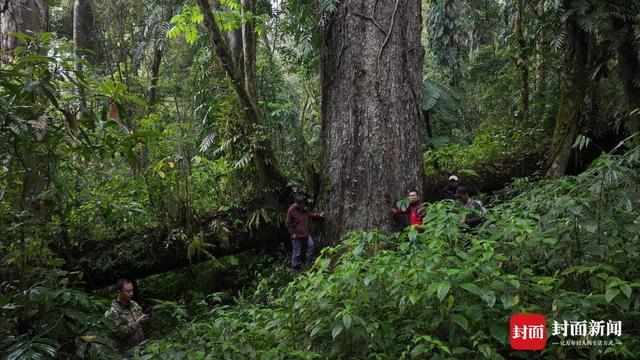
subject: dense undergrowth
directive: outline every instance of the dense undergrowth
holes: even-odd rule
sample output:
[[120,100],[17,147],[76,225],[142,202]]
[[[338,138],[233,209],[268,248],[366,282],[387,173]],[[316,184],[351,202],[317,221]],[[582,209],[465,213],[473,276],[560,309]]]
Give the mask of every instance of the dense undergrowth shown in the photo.
[[279,282],[277,273],[258,284],[254,293],[237,297],[235,305],[219,304],[193,318],[182,317],[180,325],[166,337],[152,342],[140,352],[141,358],[311,358],[529,358],[541,354],[509,351],[508,325],[511,314],[522,312],[544,313],[548,320],[621,320],[623,325],[622,335],[607,346],[575,347],[557,345],[561,337],[550,337],[542,356],[565,359],[599,357],[603,355],[634,358],[640,350],[638,322],[640,275],[636,266],[640,253],[638,206],[639,197],[638,172],[640,147],[622,156],[603,156],[587,171],[579,176],[535,183],[520,181],[502,193],[509,200],[492,208],[484,226],[475,233],[464,232],[459,223],[460,215],[449,201],[429,205],[424,233],[409,230],[389,236],[373,231],[352,233],[341,245],[325,249],[313,268],[290,283]]
[[[640,350],[638,319],[640,307],[640,275],[637,265],[640,256],[639,183],[640,146],[622,155],[603,155],[582,175],[532,183],[523,178],[498,194],[483,227],[468,233],[460,224],[461,214],[453,202],[445,201],[429,204],[423,233],[408,229],[389,236],[373,231],[351,233],[341,244],[325,249],[310,271],[296,275],[283,271],[282,260],[267,256],[228,259],[197,266],[187,273],[179,271],[140,280],[140,290],[149,300],[145,307],[154,309],[149,343],[137,350],[140,358],[221,358],[232,359],[257,358],[530,358],[541,354],[509,351],[508,322],[512,314],[522,312],[544,313],[548,320],[621,320],[623,336],[605,338],[614,342],[606,346],[575,347],[558,345],[559,337],[551,336],[542,356],[563,359],[609,357],[635,358]],[[7,289],[2,297],[2,355],[8,358],[117,358],[106,332],[109,323],[101,317],[109,302],[108,296],[84,293],[72,284],[79,274],[50,269],[53,257],[41,267],[34,266],[29,276],[43,279],[22,293]],[[231,270],[236,290],[224,292],[225,282],[213,275]]]

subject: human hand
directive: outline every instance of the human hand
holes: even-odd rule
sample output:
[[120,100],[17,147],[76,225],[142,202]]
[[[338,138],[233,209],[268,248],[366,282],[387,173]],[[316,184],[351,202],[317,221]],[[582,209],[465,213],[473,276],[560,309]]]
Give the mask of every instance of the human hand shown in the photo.
[[136,322],[143,322],[149,319],[149,314],[144,314],[140,316],[136,319]]

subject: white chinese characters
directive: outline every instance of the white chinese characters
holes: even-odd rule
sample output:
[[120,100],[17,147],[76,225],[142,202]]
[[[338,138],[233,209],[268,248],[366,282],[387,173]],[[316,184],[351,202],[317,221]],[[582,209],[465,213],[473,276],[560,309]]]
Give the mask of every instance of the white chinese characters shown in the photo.
[[589,322],[584,320],[580,321],[569,321],[565,320],[561,322],[554,320],[552,327],[552,335],[573,336],[588,336],[592,337],[599,336],[621,336],[622,332],[622,322],[609,320],[607,322],[603,321],[590,320]]
[[513,328],[513,332],[512,337],[515,339],[520,339],[524,340],[531,339],[544,339],[544,325],[524,325],[520,326],[516,325]]

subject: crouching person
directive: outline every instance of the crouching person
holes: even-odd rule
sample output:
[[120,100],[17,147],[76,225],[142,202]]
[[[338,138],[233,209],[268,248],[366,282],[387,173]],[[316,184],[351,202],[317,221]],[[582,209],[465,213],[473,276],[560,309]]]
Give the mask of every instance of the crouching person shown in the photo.
[[133,300],[134,288],[132,282],[125,279],[120,279],[114,287],[117,294],[117,299],[113,300],[110,308],[105,312],[104,316],[115,323],[112,329],[111,334],[118,349],[125,357],[131,349],[144,341],[144,335],[141,324],[149,319],[149,315],[143,313],[142,308]]
[[462,220],[461,218],[461,223],[465,224],[471,229],[478,227],[484,221],[484,217],[487,215],[488,211],[482,204],[480,201],[475,200],[471,198],[467,189],[463,187],[458,187],[456,194],[460,202],[460,207],[471,210],[471,213],[467,214]]

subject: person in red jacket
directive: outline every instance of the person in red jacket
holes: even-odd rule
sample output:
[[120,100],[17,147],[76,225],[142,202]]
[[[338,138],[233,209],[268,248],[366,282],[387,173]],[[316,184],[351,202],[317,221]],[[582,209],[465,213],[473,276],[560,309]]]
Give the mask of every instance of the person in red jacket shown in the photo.
[[292,248],[291,269],[298,269],[301,264],[301,256],[303,244],[306,243],[307,248],[305,254],[305,263],[309,264],[312,260],[314,245],[310,230],[310,223],[311,219],[320,219],[324,217],[324,213],[317,213],[311,212],[306,203],[306,199],[304,195],[297,192],[294,196],[294,203],[288,209],[286,222],[292,241]]
[[412,226],[418,230],[420,230],[425,214],[425,209],[420,200],[419,194],[417,190],[411,190],[408,194],[409,205],[406,210],[401,210],[396,208],[392,208],[392,213],[394,216],[398,216],[406,214],[410,214],[410,222]]

